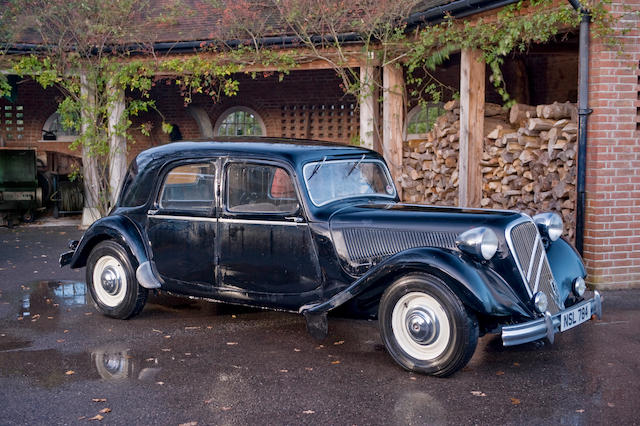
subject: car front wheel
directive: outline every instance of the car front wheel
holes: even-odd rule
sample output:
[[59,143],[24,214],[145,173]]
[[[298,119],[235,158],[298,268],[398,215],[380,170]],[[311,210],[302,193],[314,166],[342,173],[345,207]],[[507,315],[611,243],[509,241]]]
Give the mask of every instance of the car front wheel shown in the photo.
[[381,299],[379,307],[379,323],[382,339],[388,351],[395,361],[407,370],[443,377],[452,374],[465,366],[474,353],[478,338],[478,325],[475,316],[467,310],[460,300],[440,278],[426,274],[413,274],[398,279],[386,290]]
[[97,309],[104,314],[113,318],[126,319],[136,315],[143,309],[148,294],[148,290],[140,286],[136,280],[133,266],[124,248],[116,242],[107,240],[100,243],[91,251],[87,262],[86,279],[88,287]]

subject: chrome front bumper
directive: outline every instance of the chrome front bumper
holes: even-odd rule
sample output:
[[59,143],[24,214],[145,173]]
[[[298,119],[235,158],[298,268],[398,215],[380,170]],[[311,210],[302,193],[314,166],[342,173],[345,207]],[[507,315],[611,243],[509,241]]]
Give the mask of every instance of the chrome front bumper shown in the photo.
[[[517,345],[546,338],[553,344],[555,333],[560,332],[560,323],[562,311],[554,315],[546,312],[543,318],[509,326],[502,327],[502,338],[504,346],[510,346]],[[594,291],[594,298],[583,301],[566,309],[568,310],[588,304],[591,304],[591,312],[600,319],[602,314],[602,299],[599,291]]]

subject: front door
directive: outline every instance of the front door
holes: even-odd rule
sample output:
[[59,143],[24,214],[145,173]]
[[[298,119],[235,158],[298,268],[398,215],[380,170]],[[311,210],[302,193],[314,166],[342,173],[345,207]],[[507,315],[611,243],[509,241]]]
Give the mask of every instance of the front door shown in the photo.
[[[158,193],[155,208],[148,212],[148,234],[157,270],[166,283],[166,288],[180,292],[186,290],[185,285],[199,287],[203,290],[212,290],[215,283],[215,246],[217,227],[215,200],[216,164],[215,160],[196,160],[172,164],[165,172],[162,185]],[[198,290],[191,288],[190,291]]]
[[272,306],[271,302],[282,307],[291,307],[303,299],[312,298],[319,288],[321,276],[309,228],[302,214],[296,191],[290,174],[285,168],[275,164],[247,161],[233,161],[226,164],[224,204],[219,221],[220,237],[220,279],[225,290],[237,291],[238,295],[247,294],[257,303]]

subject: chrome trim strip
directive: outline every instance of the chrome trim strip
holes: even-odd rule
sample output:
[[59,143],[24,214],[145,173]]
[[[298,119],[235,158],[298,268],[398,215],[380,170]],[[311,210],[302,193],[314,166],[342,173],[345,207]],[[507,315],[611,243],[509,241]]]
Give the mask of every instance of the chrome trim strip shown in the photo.
[[[544,262],[546,254],[544,251],[544,247],[539,242],[539,238],[535,239],[538,243],[538,247],[536,249],[536,254],[538,250],[542,250],[539,263],[537,269],[535,278],[535,282],[532,290],[534,294],[538,291],[542,267],[543,267],[545,262]],[[550,296],[556,298],[557,296],[557,291],[556,294]]]
[[275,225],[292,226],[296,226],[307,225],[307,223],[305,222],[284,221],[278,220],[271,221],[267,220],[260,220],[242,219],[220,218],[219,221],[225,223],[251,224],[256,225]]
[[526,278],[528,283],[529,282],[533,268],[533,266],[537,253],[540,248],[538,244],[540,238],[539,234],[537,234],[535,240],[533,244],[534,249],[531,255],[531,258],[528,266]]
[[216,222],[217,220],[216,218],[189,216],[167,215],[148,215],[149,218],[168,219],[172,219],[188,221],[199,221],[212,222]]
[[526,322],[518,324],[502,327],[501,335],[504,346],[510,346],[517,345],[542,339],[546,337],[552,344],[556,333],[560,332],[560,323],[562,313],[568,310],[588,304],[591,304],[591,312],[600,319],[602,314],[602,298],[598,291],[594,291],[594,298],[583,301],[553,315],[548,312],[546,312],[544,317]]

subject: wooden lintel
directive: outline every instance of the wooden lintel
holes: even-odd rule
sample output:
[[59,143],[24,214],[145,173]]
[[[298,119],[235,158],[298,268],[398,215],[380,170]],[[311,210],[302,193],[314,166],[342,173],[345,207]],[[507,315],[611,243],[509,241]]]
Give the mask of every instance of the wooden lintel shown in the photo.
[[459,150],[459,205],[465,207],[480,207],[482,196],[482,177],[480,163],[482,159],[483,143],[485,88],[485,63],[479,50],[463,49],[461,56],[460,87],[460,127]]

